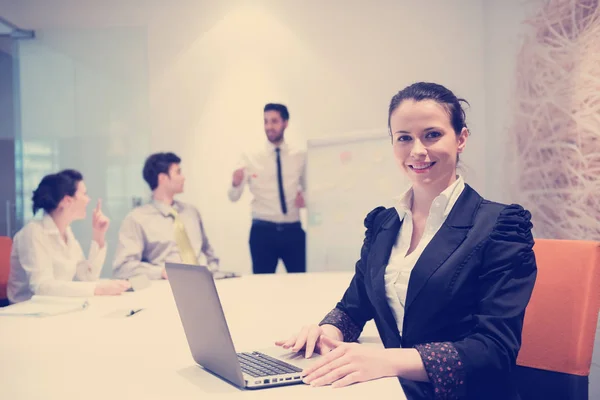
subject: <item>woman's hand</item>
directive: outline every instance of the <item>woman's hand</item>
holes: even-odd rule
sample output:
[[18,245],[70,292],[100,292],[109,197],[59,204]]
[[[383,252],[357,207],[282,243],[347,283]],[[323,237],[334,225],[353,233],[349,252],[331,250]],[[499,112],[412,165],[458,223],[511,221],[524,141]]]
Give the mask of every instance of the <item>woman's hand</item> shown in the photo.
[[107,280],[105,281],[100,281],[96,286],[94,293],[94,295],[119,295],[123,292],[130,288],[131,286],[129,282],[124,280]]
[[303,327],[299,334],[293,336],[286,340],[275,341],[275,344],[286,349],[292,348],[291,349],[296,352],[305,349],[305,357],[310,358],[315,351],[321,355],[329,353],[334,348],[322,341],[325,337],[337,340],[342,340],[343,336],[340,330],[335,326],[326,324],[321,326],[314,324]]
[[93,240],[98,243],[100,248],[104,247],[105,243],[105,235],[110,223],[109,219],[104,215],[101,209],[102,205],[102,200],[98,199],[96,208],[94,210],[92,217]]
[[382,348],[375,348],[355,343],[345,343],[325,336],[321,338],[322,345],[332,350],[303,371],[304,382],[316,387],[330,384],[334,387],[341,387],[360,382],[396,375],[394,355]]

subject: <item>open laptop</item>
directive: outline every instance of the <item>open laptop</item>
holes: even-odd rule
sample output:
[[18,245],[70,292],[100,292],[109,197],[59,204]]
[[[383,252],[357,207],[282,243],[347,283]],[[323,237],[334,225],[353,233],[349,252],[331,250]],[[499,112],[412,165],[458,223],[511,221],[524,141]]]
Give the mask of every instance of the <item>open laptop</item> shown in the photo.
[[166,263],[167,273],[175,301],[192,356],[197,363],[206,369],[239,387],[252,389],[302,383],[301,371],[320,356],[316,354],[307,361],[302,352],[295,353],[275,347],[258,351],[236,353],[215,284],[213,275],[207,267],[174,263]]

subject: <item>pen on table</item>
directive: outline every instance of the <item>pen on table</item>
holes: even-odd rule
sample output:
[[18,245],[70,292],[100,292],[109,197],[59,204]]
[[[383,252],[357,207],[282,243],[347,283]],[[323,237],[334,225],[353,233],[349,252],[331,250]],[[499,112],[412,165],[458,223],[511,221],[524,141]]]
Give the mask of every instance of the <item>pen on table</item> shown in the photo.
[[143,308],[139,308],[141,309],[133,309],[128,312],[125,316],[128,317],[133,315],[143,310]]

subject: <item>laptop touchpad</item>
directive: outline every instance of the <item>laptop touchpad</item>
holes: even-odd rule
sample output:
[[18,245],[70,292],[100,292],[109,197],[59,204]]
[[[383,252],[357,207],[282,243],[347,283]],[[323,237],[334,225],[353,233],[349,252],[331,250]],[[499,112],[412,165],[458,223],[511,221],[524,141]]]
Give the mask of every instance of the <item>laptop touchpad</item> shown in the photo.
[[308,367],[314,362],[321,357],[318,353],[314,353],[311,358],[307,359],[305,357],[304,351],[296,352],[291,351],[288,349],[284,349],[280,347],[274,346],[266,349],[258,350],[261,352],[270,356],[286,362],[293,365],[303,369]]

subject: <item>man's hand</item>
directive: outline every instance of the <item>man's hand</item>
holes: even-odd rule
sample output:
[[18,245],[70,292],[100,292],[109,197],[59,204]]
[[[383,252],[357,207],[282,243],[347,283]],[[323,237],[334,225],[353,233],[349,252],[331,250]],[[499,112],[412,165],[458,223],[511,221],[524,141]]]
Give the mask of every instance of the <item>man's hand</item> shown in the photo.
[[295,204],[297,208],[304,208],[305,206],[305,202],[304,197],[302,192],[298,192],[295,200]]
[[232,183],[233,187],[238,187],[243,181],[245,173],[245,169],[244,168],[240,168],[236,170],[233,172]]

